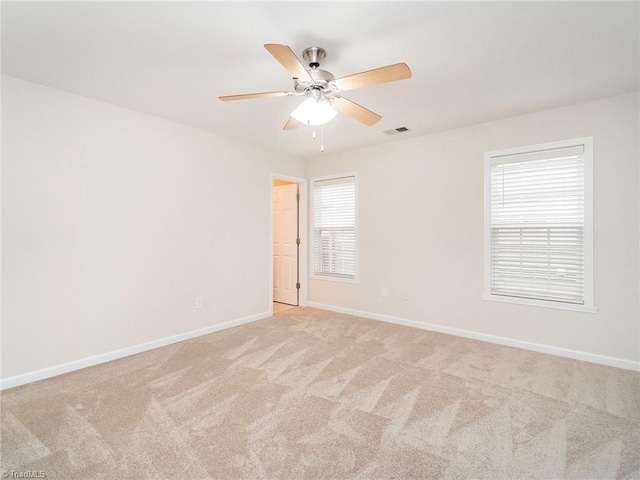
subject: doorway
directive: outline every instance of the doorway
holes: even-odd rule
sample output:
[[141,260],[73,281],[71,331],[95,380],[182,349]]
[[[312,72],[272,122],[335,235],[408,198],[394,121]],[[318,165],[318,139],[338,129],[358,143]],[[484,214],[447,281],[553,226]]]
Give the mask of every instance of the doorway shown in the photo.
[[306,180],[277,174],[271,174],[271,250],[272,256],[270,281],[271,287],[271,312],[276,301],[276,310],[281,307],[306,305],[306,286],[304,280],[306,273]]

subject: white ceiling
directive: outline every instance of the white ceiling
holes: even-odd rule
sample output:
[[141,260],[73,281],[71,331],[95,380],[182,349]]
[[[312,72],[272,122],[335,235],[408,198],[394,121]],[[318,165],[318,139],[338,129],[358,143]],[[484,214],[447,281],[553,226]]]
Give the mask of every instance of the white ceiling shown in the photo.
[[[262,47],[266,43],[289,44],[300,58],[303,48],[316,45],[327,49],[327,59],[320,65],[338,77],[399,62],[407,62],[413,73],[412,79],[350,91],[345,96],[383,116],[379,123],[369,128],[341,115],[325,126],[325,151],[334,152],[453,128],[639,90],[639,2],[316,2],[2,2],[2,70],[5,74],[195,126],[267,148],[303,157],[318,155],[318,143],[311,140],[309,126],[285,133],[282,128],[292,110],[302,101],[299,97],[268,98],[222,103],[216,98],[220,95],[289,90],[293,84],[287,71]],[[404,125],[411,132],[389,137],[383,131]]]

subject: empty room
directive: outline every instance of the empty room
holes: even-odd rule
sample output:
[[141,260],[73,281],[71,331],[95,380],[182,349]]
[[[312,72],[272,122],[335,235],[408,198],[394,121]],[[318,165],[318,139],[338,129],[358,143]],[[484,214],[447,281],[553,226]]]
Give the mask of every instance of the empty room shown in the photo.
[[2,478],[89,479],[640,479],[640,2],[311,2],[1,1],[2,296],[0,334],[0,474]]

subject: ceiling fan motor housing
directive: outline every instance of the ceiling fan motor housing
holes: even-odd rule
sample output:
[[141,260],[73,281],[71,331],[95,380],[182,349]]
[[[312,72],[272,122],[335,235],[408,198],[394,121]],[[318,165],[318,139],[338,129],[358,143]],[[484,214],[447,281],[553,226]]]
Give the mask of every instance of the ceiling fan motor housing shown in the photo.
[[320,69],[313,69],[308,71],[313,81],[309,82],[296,79],[294,87],[296,92],[299,93],[305,92],[309,90],[316,89],[324,91],[325,90],[331,90],[329,83],[335,80],[334,75],[330,72]]
[[335,79],[334,75],[330,72],[325,70],[319,69],[313,69],[309,71],[309,72],[313,80],[313,83],[319,86],[326,86],[327,84]]

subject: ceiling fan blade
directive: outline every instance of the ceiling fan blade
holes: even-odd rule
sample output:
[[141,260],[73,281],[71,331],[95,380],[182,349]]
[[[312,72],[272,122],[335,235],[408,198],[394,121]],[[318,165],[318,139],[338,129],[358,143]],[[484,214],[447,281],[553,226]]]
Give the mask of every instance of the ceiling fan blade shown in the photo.
[[283,129],[284,130],[293,130],[298,128],[299,124],[298,120],[292,117],[289,117],[289,118]]
[[272,92],[256,93],[236,95],[221,96],[218,98],[222,101],[240,100],[256,98],[277,97],[296,95],[294,92],[289,92],[281,91],[279,92]]
[[336,110],[368,126],[371,126],[381,120],[381,116],[347,99],[343,97],[334,97],[331,104]]
[[342,91],[395,81],[411,78],[411,72],[408,66],[404,63],[400,63],[355,74],[337,79],[333,82]]
[[299,60],[289,46],[277,44],[265,44],[264,46],[281,65],[295,78],[306,81],[312,81],[312,78],[304,66]]

